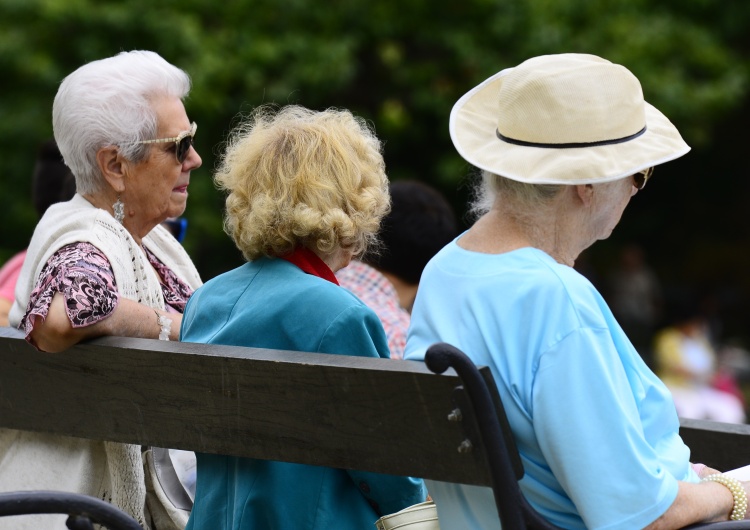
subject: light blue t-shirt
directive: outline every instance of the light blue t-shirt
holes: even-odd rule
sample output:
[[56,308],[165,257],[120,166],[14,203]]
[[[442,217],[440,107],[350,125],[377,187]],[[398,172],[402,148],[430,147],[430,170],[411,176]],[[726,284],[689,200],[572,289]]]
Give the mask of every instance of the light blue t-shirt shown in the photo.
[[[434,257],[424,271],[412,315],[405,358],[421,361],[427,348],[435,342],[447,342],[461,349],[478,365],[490,366],[511,425],[526,473],[520,485],[530,503],[551,522],[565,528],[631,529],[644,527],[664,513],[676,498],[679,480],[695,482],[699,479],[689,464],[689,450],[678,436],[679,422],[669,391],[644,363],[615,320],[605,301],[586,278],[537,249],[525,248],[502,254],[483,254],[459,248],[455,240]],[[437,503],[442,525],[446,528],[500,528],[490,489],[428,482],[428,489]]]

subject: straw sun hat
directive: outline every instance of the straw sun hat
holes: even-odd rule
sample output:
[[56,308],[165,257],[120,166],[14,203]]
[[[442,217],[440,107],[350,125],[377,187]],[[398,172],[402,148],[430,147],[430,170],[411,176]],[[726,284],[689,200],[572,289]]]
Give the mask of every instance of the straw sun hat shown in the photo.
[[466,94],[454,105],[450,117],[450,134],[455,147],[462,157],[476,167],[517,181],[543,184],[585,184],[616,180],[682,156],[690,150],[672,123],[658,110],[644,101],[640,84],[636,77],[624,67],[593,55],[575,54],[560,54],[536,57],[494,75]]

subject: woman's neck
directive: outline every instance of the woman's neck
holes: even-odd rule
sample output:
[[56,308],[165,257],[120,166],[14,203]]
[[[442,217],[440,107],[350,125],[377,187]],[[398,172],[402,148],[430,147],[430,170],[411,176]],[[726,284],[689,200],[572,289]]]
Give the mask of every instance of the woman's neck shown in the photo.
[[328,254],[325,254],[313,247],[312,250],[334,273],[342,268],[346,267],[351,261],[353,254],[351,250],[338,248],[333,252]]
[[[99,192],[84,194],[83,195],[91,204],[97,208],[104,210],[114,217],[114,211],[113,206],[119,197],[103,190],[103,192]],[[129,232],[138,245],[142,245],[142,239],[155,225],[150,226],[143,234],[143,227],[136,226],[136,219],[133,211],[128,209],[128,205],[125,203],[125,218],[121,221],[126,230]]]
[[499,254],[526,247],[536,248],[545,252],[559,263],[572,267],[577,257],[583,249],[577,244],[571,216],[562,214],[558,211],[542,214],[524,216],[523,220],[498,208],[494,208],[483,215],[459,241],[459,246],[468,250],[484,253]]

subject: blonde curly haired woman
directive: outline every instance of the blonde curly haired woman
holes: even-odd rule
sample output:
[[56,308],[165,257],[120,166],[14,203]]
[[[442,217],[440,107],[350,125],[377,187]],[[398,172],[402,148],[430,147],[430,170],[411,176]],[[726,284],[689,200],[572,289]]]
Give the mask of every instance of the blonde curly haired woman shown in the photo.
[[[364,121],[343,110],[312,111],[296,105],[276,111],[268,106],[259,109],[233,132],[215,179],[227,192],[225,228],[249,263],[217,277],[196,291],[186,308],[181,335],[183,341],[386,358],[389,354],[386,336],[377,316],[351,293],[338,286],[334,273],[373,243],[381,220],[389,209],[388,183],[378,140]],[[261,528],[350,529],[371,527],[379,517],[425,500],[426,494],[422,480],[355,471],[205,454],[199,454],[196,500],[187,529],[210,528],[220,530]]]

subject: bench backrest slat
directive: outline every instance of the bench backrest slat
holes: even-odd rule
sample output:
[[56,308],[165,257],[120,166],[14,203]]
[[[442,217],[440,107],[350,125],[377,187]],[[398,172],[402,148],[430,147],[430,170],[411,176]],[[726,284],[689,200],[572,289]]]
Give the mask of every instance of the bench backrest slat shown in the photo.
[[[467,429],[475,449],[468,453],[456,450],[467,435],[460,422],[447,421],[460,380],[451,369],[442,376],[433,375],[422,363],[246,348],[109,337],[76,346],[60,354],[41,353],[26,343],[18,331],[0,327],[0,427],[231,455],[423,477],[450,482],[491,486],[487,462],[475,428]],[[750,426],[682,419],[680,434],[691,449],[691,459],[723,471],[750,463]],[[464,423],[473,421],[469,407],[463,407]],[[481,368],[482,375],[492,381],[487,368]]]
[[479,449],[464,454],[456,450],[465,437],[460,423],[448,421],[453,390],[461,382],[452,370],[441,376],[433,374],[421,363],[402,361],[114,337],[101,338],[56,354],[39,352],[25,342],[17,331],[0,327],[0,427],[53,433],[71,436],[240,456],[414,476],[467,484],[491,485],[485,457]]
[[704,464],[720,471],[725,471],[750,464],[750,425],[744,424],[731,424],[702,420],[685,419],[681,419],[680,435],[691,450],[691,461]]

